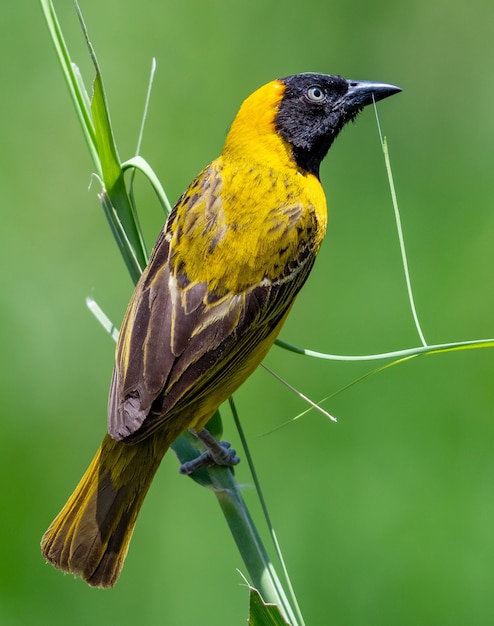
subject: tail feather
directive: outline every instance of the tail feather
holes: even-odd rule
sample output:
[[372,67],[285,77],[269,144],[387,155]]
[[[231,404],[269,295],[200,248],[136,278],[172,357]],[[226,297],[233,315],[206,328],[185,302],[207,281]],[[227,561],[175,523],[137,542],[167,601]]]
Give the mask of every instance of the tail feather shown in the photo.
[[41,545],[43,556],[57,568],[83,578],[90,586],[109,587],[114,585],[121,571],[141,505],[163,456],[170,445],[161,432],[156,434],[136,444],[128,444],[115,441],[106,435],[91,464],[71,497],[43,536]]

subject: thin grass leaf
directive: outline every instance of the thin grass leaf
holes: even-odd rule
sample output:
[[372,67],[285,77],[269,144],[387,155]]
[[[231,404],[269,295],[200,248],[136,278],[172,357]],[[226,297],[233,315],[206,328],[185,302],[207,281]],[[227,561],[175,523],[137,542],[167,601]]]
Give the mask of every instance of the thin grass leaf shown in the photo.
[[[213,489],[221,507],[239,551],[253,584],[260,592],[265,601],[273,603],[284,608],[287,615],[294,615],[285,595],[283,588],[260,537],[255,524],[244,501],[231,469],[214,466],[209,469]],[[298,622],[294,618],[292,626],[297,626]]]
[[118,213],[112,202],[105,188],[97,195],[100,201],[111,231],[113,235],[134,284],[138,281],[141,274],[145,266],[137,256],[133,247],[128,237],[124,227],[119,218]]
[[[135,210],[129,198],[125,183],[123,170],[120,164],[112,129],[104,90],[101,75],[98,68],[94,84],[94,90],[92,104],[92,110],[95,128],[98,153],[100,157],[105,188],[125,233],[130,246],[142,269],[147,265],[147,255],[144,240],[136,215]],[[140,273],[137,275],[131,274],[134,282],[138,280]],[[123,255],[128,256],[129,252],[121,250]]]
[[121,166],[123,171],[131,169],[133,173],[137,170],[143,174],[151,185],[166,215],[170,214],[172,207],[165,191],[159,179],[149,164],[141,156],[137,155],[132,158],[124,162]]
[[277,380],[293,392],[299,397],[306,402],[313,408],[318,411],[324,415],[333,422],[337,422],[337,419],[329,413],[320,407],[317,403],[313,402],[310,398],[297,389],[276,373],[265,365],[262,363],[262,367]]
[[427,346],[424,334],[421,327],[416,308],[413,293],[410,276],[401,220],[390,160],[386,139],[382,133],[376,104],[374,101],[374,108],[381,145],[383,150],[387,175],[390,189],[396,224],[405,279],[411,311],[416,329],[423,346]]
[[87,296],[86,300],[86,304],[88,308],[102,326],[115,342],[118,342],[119,331],[117,327],[115,326],[93,298]]
[[264,602],[257,589],[249,585],[249,626],[291,626],[283,617],[278,606]]
[[[93,131],[91,112],[91,98],[88,93],[79,67],[75,63],[71,62],[71,66],[74,74],[75,79],[77,83],[78,92],[83,103],[85,111],[87,112],[87,117],[91,122],[90,130]],[[94,135],[94,133],[91,134]]]
[[122,176],[122,172],[113,133],[107,105],[106,97],[99,69],[95,59],[96,76],[93,82],[93,95],[91,103],[91,108],[95,130],[96,143],[102,167],[103,177],[104,182],[109,192],[118,184]]
[[[91,104],[91,109],[95,132],[95,139],[99,158],[101,164],[102,178],[107,195],[130,244],[141,268],[145,267],[147,260],[147,256],[143,237],[131,202],[126,187],[112,128],[106,97],[99,65],[87,31],[85,23],[79,8],[76,2],[76,7],[96,74],[93,84],[93,96]],[[122,248],[123,243],[122,239],[118,237],[117,242],[135,283],[138,279],[140,274],[136,274],[135,269],[126,262],[131,252]],[[112,220],[112,212],[107,212],[107,216]],[[116,229],[112,228],[114,235]]]
[[63,36],[62,31],[51,0],[40,0],[41,5],[45,18],[60,64],[64,77],[82,129],[85,140],[98,175],[101,177],[101,165],[99,160],[93,124],[90,109],[87,105],[87,94],[76,66],[71,61],[70,56]]
[[144,134],[144,130],[149,108],[151,97],[152,89],[156,72],[156,60],[154,57],[152,60],[150,76],[147,93],[146,94],[143,116],[141,122],[135,154],[137,157],[140,153],[142,143]]
[[278,605],[284,608],[286,614],[292,622],[293,626],[297,625],[304,626],[304,621],[288,572],[276,534],[274,530],[255,467],[243,429],[233,398],[229,397],[230,408],[238,431],[253,480],[256,491],[275,550],[281,565],[288,589],[288,593],[291,603],[285,594],[283,587],[277,576],[272,579],[272,584],[276,587],[278,596]]
[[402,364],[420,356],[431,356],[451,352],[475,349],[488,348],[494,348],[494,339],[486,339],[444,344],[438,344],[434,346],[420,347],[413,349],[375,355],[368,355],[351,357],[332,355],[303,350],[286,344],[286,349],[309,356],[314,356],[318,358],[334,360],[373,360],[384,359],[392,357],[399,357],[391,362],[365,373],[337,390],[316,403],[310,400],[309,403],[311,406],[302,412],[272,429],[263,433],[259,436],[267,436],[298,420],[313,410],[322,408],[319,405],[330,400],[359,383],[392,367]]
[[494,347],[494,338],[489,338],[485,339],[481,339],[439,344],[431,344],[427,346],[419,346],[415,348],[405,349],[381,353],[365,355],[338,355],[326,353],[298,347],[281,340],[277,339],[275,344],[287,350],[299,354],[325,360],[340,361],[361,361],[382,360],[390,358],[394,358],[401,359],[408,356],[416,356],[422,354],[432,354],[442,352],[451,352],[466,349],[471,349],[490,348]]

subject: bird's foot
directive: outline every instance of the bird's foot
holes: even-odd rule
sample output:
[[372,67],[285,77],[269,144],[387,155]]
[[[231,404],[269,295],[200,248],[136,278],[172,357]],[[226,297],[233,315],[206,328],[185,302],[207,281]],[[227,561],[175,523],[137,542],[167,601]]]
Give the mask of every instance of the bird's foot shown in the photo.
[[232,467],[238,464],[240,460],[235,451],[229,442],[225,441],[218,442],[206,429],[199,431],[191,430],[204,444],[208,449],[193,460],[183,463],[180,468],[180,474],[189,475],[198,469],[215,465]]

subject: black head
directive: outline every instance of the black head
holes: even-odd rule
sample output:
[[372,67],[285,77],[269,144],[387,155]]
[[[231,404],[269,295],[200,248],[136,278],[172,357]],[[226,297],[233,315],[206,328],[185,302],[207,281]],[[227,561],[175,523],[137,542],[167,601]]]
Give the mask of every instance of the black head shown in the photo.
[[345,124],[354,119],[364,107],[401,91],[399,87],[386,84],[361,81],[351,81],[335,76],[312,73],[307,73],[285,77],[279,81],[286,85],[276,118],[276,127],[281,136],[293,146],[293,156],[299,167],[319,177],[320,164],[334,140]]

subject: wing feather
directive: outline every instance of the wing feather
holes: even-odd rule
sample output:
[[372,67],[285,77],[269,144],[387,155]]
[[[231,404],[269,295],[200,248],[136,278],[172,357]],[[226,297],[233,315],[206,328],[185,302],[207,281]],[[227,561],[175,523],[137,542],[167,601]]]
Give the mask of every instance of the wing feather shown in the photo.
[[[164,422],[188,407],[199,406],[203,399],[234,377],[248,358],[282,320],[312,267],[314,255],[301,252],[297,263],[291,265],[273,282],[266,279],[239,293],[213,291],[206,281],[191,281],[171,242],[186,231],[191,238],[195,227],[199,234],[212,227],[213,214],[221,213],[220,185],[209,167],[191,186],[172,212],[157,242],[149,263],[136,288],[122,325],[109,397],[109,433],[116,440],[137,441],[147,436]],[[218,223],[215,237],[221,238],[226,226]]]

